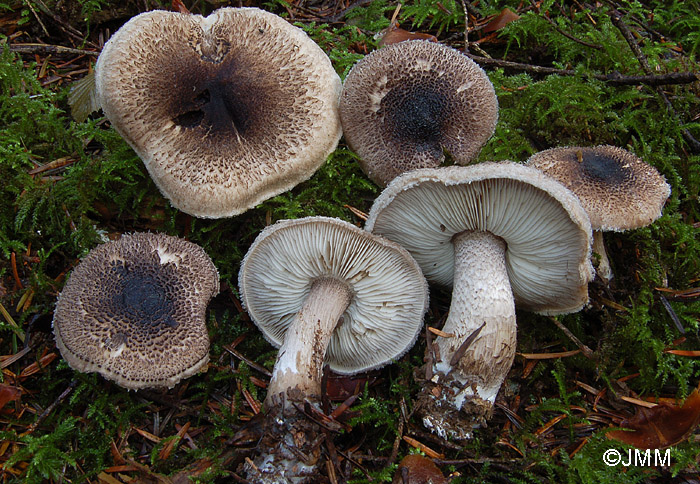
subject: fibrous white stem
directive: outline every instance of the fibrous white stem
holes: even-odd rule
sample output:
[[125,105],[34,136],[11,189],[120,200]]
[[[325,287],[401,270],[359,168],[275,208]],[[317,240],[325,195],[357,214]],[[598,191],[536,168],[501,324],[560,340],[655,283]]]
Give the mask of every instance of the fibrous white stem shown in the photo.
[[593,235],[592,252],[599,255],[599,260],[596,271],[601,280],[607,285],[611,280],[613,276],[609,260],[606,251],[603,236],[603,232],[599,230],[594,230]]
[[317,424],[305,416],[299,405],[305,401],[318,402],[321,396],[321,381],[325,354],[333,332],[352,299],[352,291],[346,282],[330,277],[323,277],[314,281],[306,298],[287,331],[274,368],[265,402],[266,416],[262,438],[258,443],[260,454],[255,458],[253,466],[247,466],[248,481],[258,484],[299,484],[317,481],[320,452],[318,435],[320,431]]
[[[455,337],[440,337],[437,341],[440,359],[434,364],[434,372],[440,381],[447,385],[441,395],[458,411],[468,401],[476,401],[478,406],[486,406],[489,411],[512,364],[516,347],[516,323],[514,299],[506,267],[505,253],[506,247],[504,241],[488,232],[478,231],[466,231],[456,235],[453,239],[455,257],[454,282],[451,306],[443,331]],[[477,330],[477,335],[461,356],[455,356],[465,340]]]
[[288,397],[288,390],[294,390],[296,394],[308,397],[312,400],[320,398],[322,373],[325,354],[332,334],[352,298],[352,293],[346,282],[325,276],[314,281],[301,309],[288,329],[279,352],[268,389],[266,404],[281,393]]

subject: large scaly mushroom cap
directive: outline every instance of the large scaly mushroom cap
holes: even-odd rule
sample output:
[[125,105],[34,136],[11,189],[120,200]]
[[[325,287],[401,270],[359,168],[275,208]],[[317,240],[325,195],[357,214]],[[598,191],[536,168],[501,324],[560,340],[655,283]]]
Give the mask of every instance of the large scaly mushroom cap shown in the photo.
[[527,164],[540,170],[560,182],[576,194],[589,216],[593,230],[614,231],[622,231],[646,226],[661,216],[663,206],[670,194],[670,188],[663,177],[656,169],[625,149],[607,145],[590,147],[562,147],[545,150],[535,154],[528,159]]
[[466,164],[473,160],[494,132],[498,116],[498,104],[494,89],[485,72],[473,61],[455,49],[433,42],[418,40],[388,45],[366,56],[355,65],[346,77],[341,98],[340,113],[345,139],[353,150],[359,155],[362,168],[372,180],[384,186],[401,173],[415,169],[439,166],[445,159],[446,151],[457,164]]
[[96,372],[128,389],[172,387],[181,379],[195,374],[208,363],[209,338],[205,322],[205,312],[208,302],[219,290],[218,273],[211,260],[201,247],[176,237],[152,233],[135,233],[96,247],[75,268],[59,297],[55,310],[53,324],[57,347],[71,367],[81,372]]
[[96,64],[96,86],[99,102],[112,124],[140,156],[157,186],[176,208],[195,216],[216,218],[236,215],[308,179],[333,151],[341,134],[337,107],[342,83],[324,52],[302,31],[276,15],[254,8],[221,8],[207,17],[163,11],[147,12],[132,18],[106,44]]

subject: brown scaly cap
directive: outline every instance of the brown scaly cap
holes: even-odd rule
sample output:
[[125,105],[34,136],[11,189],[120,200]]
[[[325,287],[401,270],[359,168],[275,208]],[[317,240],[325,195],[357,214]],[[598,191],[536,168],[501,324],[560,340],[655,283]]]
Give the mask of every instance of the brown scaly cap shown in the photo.
[[172,387],[181,379],[195,374],[208,363],[209,338],[205,322],[205,312],[208,302],[220,290],[218,273],[211,260],[201,247],[176,237],[152,233],[134,233],[97,247],[88,254],[73,271],[57,302],[53,323],[56,344],[65,360],[77,371],[96,372],[128,389]]
[[415,169],[439,166],[445,159],[445,151],[459,164],[466,164],[473,160],[494,132],[498,116],[498,104],[494,89],[485,72],[473,61],[456,50],[434,42],[415,40],[389,45],[373,52],[357,63],[346,77],[341,98],[340,113],[345,139],[353,150],[359,155],[362,168],[373,181],[384,186],[401,173]]
[[207,17],[163,11],[146,12],[131,19],[107,42],[96,64],[96,86],[99,102],[111,123],[140,156],[157,186],[176,208],[198,217],[217,218],[239,214],[309,178],[335,148],[341,135],[338,107],[341,83],[326,54],[303,31],[276,15],[254,8],[221,8]]
[[537,153],[530,158],[527,163],[562,183],[575,193],[588,214],[593,230],[614,231],[622,231],[646,226],[661,216],[663,206],[670,193],[670,188],[661,174],[654,168],[629,151],[613,146],[603,145],[591,147],[565,147],[548,149]]

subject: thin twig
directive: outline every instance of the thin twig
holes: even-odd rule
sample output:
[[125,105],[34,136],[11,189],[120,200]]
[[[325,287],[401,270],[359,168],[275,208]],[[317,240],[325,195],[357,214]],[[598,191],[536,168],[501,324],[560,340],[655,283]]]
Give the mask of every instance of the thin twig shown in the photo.
[[662,295],[660,295],[660,300],[662,304],[671,318],[675,326],[681,334],[686,334],[685,328],[684,328],[682,323],[677,315],[666,298]]
[[63,54],[86,55],[97,57],[100,52],[81,49],[78,49],[55,45],[36,43],[22,43],[20,44],[10,44],[9,47],[10,51],[13,52],[28,54]]
[[482,17],[482,16],[481,12],[472,5],[471,2],[462,0],[462,4],[465,11],[465,16],[467,12],[468,13],[475,17],[475,18]]
[[391,465],[397,460],[400,443],[403,439],[404,435],[404,427],[405,423],[403,418],[399,418],[398,426],[396,436],[392,447],[392,451],[390,455],[388,460],[387,465]]
[[641,76],[623,76],[618,73],[603,75],[595,75],[596,79],[602,80],[614,85],[636,85],[643,84],[651,86],[659,86],[677,84],[688,84],[700,80],[700,77],[695,72],[671,72],[673,73],[647,75]]
[[569,339],[576,344],[586,358],[592,359],[594,356],[594,352],[587,346],[580,341],[570,330],[554,317],[550,317],[549,319],[554,322],[557,327],[563,332],[564,332]]
[[[353,457],[349,453],[345,453],[337,449],[337,453],[343,457],[349,462],[362,472],[369,481],[373,480],[368,471]],[[370,460],[362,456],[361,459],[364,460]],[[385,460],[387,459],[382,457],[381,460]]]
[[24,287],[19,276],[19,275],[16,262],[16,253],[13,251],[11,254],[11,260],[12,274],[16,285],[18,290],[22,290]]
[[331,482],[338,482],[336,477],[336,470],[338,474],[342,471],[339,457],[335,446],[333,442],[333,437],[327,429],[323,428],[322,430],[325,434],[325,438],[326,448],[329,454],[329,458],[326,462],[329,475],[329,478],[331,478]]
[[35,10],[30,1],[26,0],[24,2],[31,11],[34,16],[36,19],[47,37],[51,36],[50,35],[46,27]]
[[479,44],[475,42],[471,44],[468,39],[469,14],[475,17],[481,17],[481,14],[472,6],[470,2],[464,0],[460,0],[464,11],[465,18],[464,37],[464,53],[468,55],[471,47],[478,53],[485,58],[490,58],[489,54],[481,48]]
[[[643,84],[653,86],[657,86],[675,84],[686,84],[695,82],[700,80],[700,76],[693,72],[674,72],[676,73],[636,76],[623,76],[618,73],[610,74],[592,74],[590,77],[616,85],[638,85]],[[564,76],[580,76],[580,72],[574,70],[553,68],[549,67],[527,64],[484,57],[467,53],[466,55],[479,64],[540,74],[550,75],[552,74]]]
[[58,396],[56,400],[49,405],[37,418],[28,428],[23,434],[24,435],[30,434],[35,431],[38,427],[58,405],[62,403],[74,389],[77,385],[78,381],[75,379],[73,379],[65,390]]
[[[53,24],[56,25],[68,35],[80,42],[86,42],[86,36],[81,32],[66,22],[60,17],[52,12],[46,5],[42,0],[32,0],[37,4],[44,14],[48,15],[53,20]],[[90,42],[87,42],[89,45],[95,45]]]
[[5,368],[11,365],[25,356],[28,352],[33,349],[28,345],[24,347],[24,348],[13,355],[7,357],[3,356],[0,362],[0,370]]
[[464,31],[464,52],[469,54],[469,37],[468,33],[469,29],[469,12],[466,0],[460,0],[464,11],[465,20]]
[[622,16],[618,11],[611,13],[611,19],[613,23],[620,31],[646,74],[650,75],[652,71],[645,54],[641,50],[635,39],[633,34],[627,26],[622,20]]
[[432,341],[432,336],[426,325],[426,356],[425,375],[425,379],[428,381],[432,379],[433,375],[433,366],[436,360],[435,356],[435,352]]
[[266,376],[271,378],[272,374],[268,369],[257,363],[251,360],[241,353],[235,349],[230,346],[231,345],[222,347],[232,355],[239,359],[243,361],[249,366],[264,374]]
[[363,6],[367,4],[371,3],[372,0],[359,0],[354,2],[344,9],[334,15],[323,18],[322,20],[329,23],[334,23],[338,22],[343,19],[344,16],[351,10],[355,8]]
[[[626,10],[625,16],[640,26],[650,34],[657,39],[662,41],[666,38],[661,33],[651,28],[651,26],[641,18]],[[618,10],[620,9],[621,5],[611,0],[603,0],[603,2],[613,9]]]

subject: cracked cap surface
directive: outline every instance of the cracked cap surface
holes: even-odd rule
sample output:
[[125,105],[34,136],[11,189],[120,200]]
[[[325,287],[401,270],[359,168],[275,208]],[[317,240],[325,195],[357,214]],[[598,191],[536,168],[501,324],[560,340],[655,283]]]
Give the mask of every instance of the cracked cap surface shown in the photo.
[[378,184],[384,186],[401,173],[415,169],[439,166],[445,159],[445,151],[458,164],[466,164],[473,160],[494,132],[498,116],[498,103],[494,89],[485,72],[472,60],[455,49],[431,41],[413,40],[389,45],[372,52],[359,61],[346,76],[341,97],[340,114],[345,138],[352,149],[359,155],[362,168],[369,177]]
[[591,147],[567,147],[553,148],[536,153],[528,159],[527,164],[540,170],[558,181],[574,192],[587,212],[594,230],[613,231],[621,231],[642,227],[648,225],[661,216],[664,204],[670,193],[670,187],[660,173],[654,168],[629,151],[615,146],[602,145]]
[[96,87],[100,104],[114,127],[142,159],[156,185],[175,207],[194,216],[212,218],[234,216],[308,179],[334,149],[341,135],[338,107],[341,82],[325,53],[303,31],[276,15],[254,8],[221,8],[207,17],[163,11],[146,12],[131,19],[106,43],[95,67]]
[[181,379],[196,373],[208,363],[209,339],[205,321],[205,312],[208,302],[220,290],[218,273],[211,260],[201,247],[176,237],[153,233],[124,234],[119,240],[106,243],[95,248],[77,265],[59,296],[54,314],[53,327],[57,345],[63,357],[73,369],[83,372],[96,372],[128,389],[172,387]]

